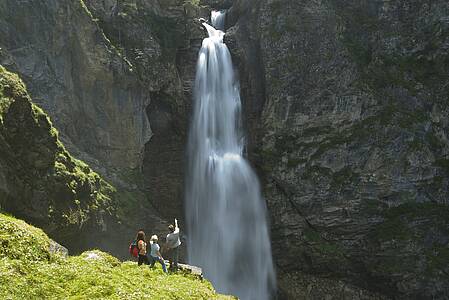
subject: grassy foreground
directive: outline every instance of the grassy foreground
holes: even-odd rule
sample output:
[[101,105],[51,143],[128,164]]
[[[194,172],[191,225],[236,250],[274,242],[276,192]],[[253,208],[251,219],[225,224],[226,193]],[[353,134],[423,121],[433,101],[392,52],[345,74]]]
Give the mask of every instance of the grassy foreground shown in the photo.
[[65,258],[60,255],[49,252],[50,240],[43,231],[14,218],[0,213],[0,299],[232,299],[234,298],[217,294],[209,282],[187,274],[164,274],[160,266],[151,269],[146,266],[139,267],[133,262],[121,262],[109,254],[96,250],[84,252],[82,255]]

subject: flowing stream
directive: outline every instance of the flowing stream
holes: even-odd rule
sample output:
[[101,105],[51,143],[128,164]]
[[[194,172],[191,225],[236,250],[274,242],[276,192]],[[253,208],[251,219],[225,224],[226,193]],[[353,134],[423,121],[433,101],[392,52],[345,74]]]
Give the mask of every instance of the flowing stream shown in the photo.
[[194,95],[194,106],[193,119],[190,131],[188,151],[188,174],[186,180],[186,208],[189,262],[202,267],[205,275],[220,293],[233,294],[242,299],[268,299],[275,288],[275,276],[273,266],[265,203],[262,197],[257,176],[243,156],[244,140],[241,117],[241,105],[238,82],[236,80],[229,50],[223,42],[224,32],[224,14],[220,12],[213,12],[211,17],[213,26],[203,23],[210,36],[204,40],[199,54]]

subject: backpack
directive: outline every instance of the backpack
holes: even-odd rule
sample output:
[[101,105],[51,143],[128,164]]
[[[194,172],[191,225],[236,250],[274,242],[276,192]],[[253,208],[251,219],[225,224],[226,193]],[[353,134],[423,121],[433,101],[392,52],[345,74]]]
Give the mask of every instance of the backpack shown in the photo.
[[130,244],[129,249],[129,251],[130,255],[134,257],[138,257],[139,251],[138,246],[138,242],[139,241],[135,240]]

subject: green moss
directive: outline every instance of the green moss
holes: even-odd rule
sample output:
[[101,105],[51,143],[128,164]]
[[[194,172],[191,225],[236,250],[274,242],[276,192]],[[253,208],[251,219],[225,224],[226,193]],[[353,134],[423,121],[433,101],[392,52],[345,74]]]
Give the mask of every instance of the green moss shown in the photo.
[[1,124],[3,119],[2,117],[4,113],[8,110],[9,106],[12,102],[13,101],[9,98],[4,97],[1,91],[0,92],[0,126]]
[[25,85],[23,83],[20,79],[18,75],[7,71],[4,67],[0,65],[0,86],[1,95],[4,97],[10,97],[13,95],[24,96],[27,94]]
[[427,267],[427,271],[429,272],[433,272],[447,268],[447,264],[449,261],[449,248],[446,246],[442,246],[438,245],[433,247],[433,248],[426,251],[426,255],[428,263]]
[[332,184],[333,188],[340,189],[347,185],[352,185],[357,183],[357,174],[354,173],[350,167],[346,167],[341,170],[331,174]]
[[[41,224],[53,224],[53,231],[56,225],[58,233],[65,228],[69,228],[73,231],[81,229],[88,220],[96,220],[103,219],[96,214],[114,216],[115,203],[113,197],[115,190],[111,185],[106,182],[86,164],[70,155],[58,138],[58,132],[53,126],[47,114],[39,107],[32,102],[23,83],[18,76],[0,67],[0,101],[2,109],[2,121],[0,125],[0,136],[6,145],[5,150],[10,157],[7,171],[16,176],[8,179],[8,185],[17,190],[13,196],[15,200],[6,203],[0,198],[1,205],[7,207],[9,211],[22,212],[26,211],[31,202],[40,202],[30,219]],[[5,100],[9,104],[5,110]],[[28,190],[22,189],[25,183]]]
[[427,112],[420,109],[414,109],[413,111],[403,110],[398,110],[400,113],[400,118],[399,116],[397,124],[398,122],[399,127],[406,129],[410,129],[414,128],[417,124],[421,124],[425,122],[430,120],[430,118]]
[[[430,228],[435,228],[449,233],[447,216],[449,215],[449,207],[439,204],[427,202],[425,203],[419,203],[413,202],[414,194],[405,195],[403,200],[408,200],[409,202],[400,205],[396,207],[389,208],[381,212],[385,219],[385,221],[376,227],[376,228],[372,233],[372,237],[379,241],[399,240],[422,239],[425,233]],[[421,218],[424,218],[432,222],[428,224],[422,223],[419,227],[413,226],[413,222]]]
[[323,177],[327,177],[327,178],[331,176],[331,172],[329,168],[322,167],[317,165],[313,165],[313,166],[308,165],[304,168],[304,172],[301,176],[301,179],[306,180],[311,180],[317,182]]
[[142,195],[137,192],[128,191],[124,190],[119,190],[117,193],[118,204],[117,207],[117,211],[116,213],[120,220],[121,219],[125,219],[130,217],[128,216],[135,214],[136,211],[141,203],[145,203],[145,201],[141,201],[142,199],[141,200]]
[[343,44],[347,49],[350,54],[361,70],[365,69],[369,65],[372,60],[372,50],[371,41],[366,37],[368,37],[379,28],[379,22],[375,14],[361,3],[350,6],[343,5],[337,1],[331,1],[344,26],[344,31],[342,32],[341,39]]
[[0,213],[0,258],[19,259],[26,261],[35,261],[48,260],[50,256],[49,250],[50,240],[43,231],[28,224],[21,220],[15,219],[14,217],[3,214]]
[[49,248],[50,240],[42,231],[14,218],[0,214],[0,299],[7,299],[171,299],[235,299],[216,293],[210,283],[195,276],[180,272],[175,274],[165,275],[158,264],[152,269],[147,266],[138,266],[133,262],[122,262],[108,254],[97,250],[85,252],[78,256],[65,258],[55,255],[50,258]]
[[445,220],[449,214],[449,207],[445,205],[430,202],[420,203],[413,202],[409,202],[389,209],[384,213],[387,218],[393,218],[403,216],[410,218],[424,217],[428,217],[433,216]]
[[14,74],[7,72],[3,66],[0,66],[0,127],[3,123],[3,115],[7,112],[10,105],[13,101],[11,97],[11,93],[12,93],[11,89],[13,89],[18,86],[20,86],[20,81],[19,77]]
[[405,220],[400,217],[394,218],[388,219],[377,227],[376,230],[372,236],[377,240],[406,240],[412,237],[411,229],[410,231]]
[[388,276],[392,276],[392,275],[416,272],[416,264],[419,260],[419,255],[413,256],[409,255],[403,259],[399,259],[393,255],[390,256],[386,255],[376,261],[376,264],[371,266],[370,270],[373,274],[380,275],[380,274],[384,276],[388,273]]
[[58,181],[66,182],[67,191],[70,191],[72,195],[72,204],[70,209],[61,215],[67,224],[83,224],[89,214],[99,210],[101,208],[108,210],[114,209],[110,206],[112,203],[112,195],[116,192],[115,188],[105,181],[87,165],[83,162],[73,158],[63,147],[56,157],[54,167],[54,173]]
[[311,247],[309,254],[318,253],[327,257],[335,259],[340,260],[344,258],[344,250],[335,242],[325,240],[317,231],[311,228],[306,228],[303,232],[304,239],[308,242],[308,246]]
[[310,228],[307,228],[303,231],[304,237],[307,241],[315,242],[317,242],[321,241],[321,238],[318,232]]

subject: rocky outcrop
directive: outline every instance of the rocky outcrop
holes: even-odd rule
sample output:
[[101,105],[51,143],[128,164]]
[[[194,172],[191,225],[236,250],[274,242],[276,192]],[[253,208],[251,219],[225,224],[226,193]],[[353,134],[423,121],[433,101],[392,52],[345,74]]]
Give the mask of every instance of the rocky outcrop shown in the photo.
[[39,107],[32,103],[24,86],[17,75],[8,72],[0,65],[0,149],[1,153],[0,162],[0,205],[1,209],[22,217],[42,227],[53,237],[64,244],[75,246],[81,244],[75,240],[82,240],[85,233],[106,232],[109,225],[115,218],[115,212],[113,196],[114,188],[106,182],[88,166],[82,162],[73,158],[58,139],[58,133],[46,115]]
[[300,282],[320,278],[346,282],[390,297],[424,299],[444,299],[449,295],[446,259],[449,247],[448,199],[448,104],[449,78],[446,71],[449,64],[449,5],[444,1],[407,1],[372,2],[360,1],[259,1],[248,8],[249,1],[239,0],[233,4],[247,9],[231,9],[227,20],[229,29],[227,39],[239,68],[250,136],[249,154],[264,181],[264,191],[271,217],[274,255],[278,269],[280,288],[292,299],[303,296],[287,292]]
[[145,110],[150,100],[149,92],[139,83],[132,65],[108,39],[82,1],[62,1],[56,0],[43,2],[6,0],[0,4],[0,18],[1,26],[0,43],[1,51],[0,62],[11,70],[19,73],[29,88],[35,102],[48,112],[61,134],[61,138],[69,149],[79,157],[93,165],[98,170],[105,174],[119,168],[140,168],[143,155],[144,144],[149,140],[151,133]]

